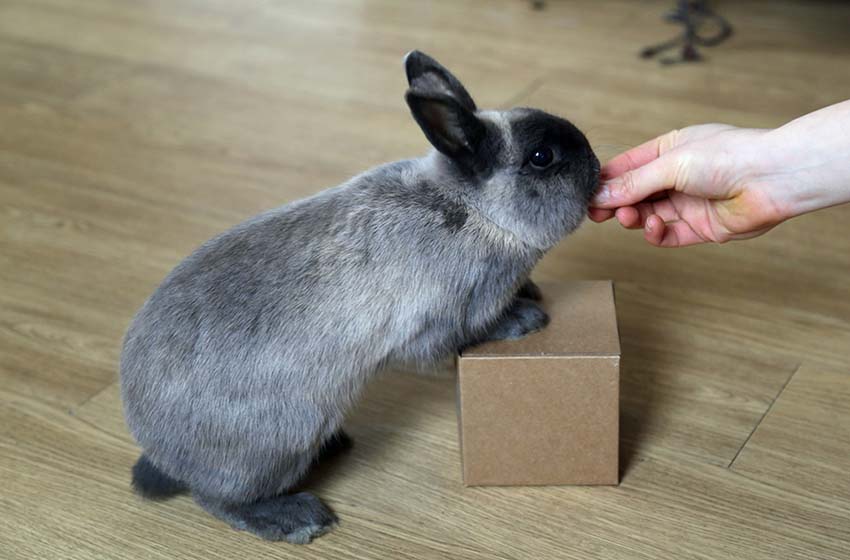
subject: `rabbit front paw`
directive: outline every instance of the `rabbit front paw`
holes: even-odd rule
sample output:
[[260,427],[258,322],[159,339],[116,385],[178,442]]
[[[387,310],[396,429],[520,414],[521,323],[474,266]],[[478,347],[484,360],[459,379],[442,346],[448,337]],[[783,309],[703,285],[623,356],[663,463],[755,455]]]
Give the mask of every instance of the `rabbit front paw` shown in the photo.
[[522,298],[531,300],[538,302],[542,300],[542,291],[531,279],[527,279],[523,285],[519,289],[516,295],[517,298]]
[[517,339],[544,328],[549,322],[549,317],[538,304],[529,299],[521,298],[516,298],[505,312],[500,321],[495,324],[488,334],[487,340]]

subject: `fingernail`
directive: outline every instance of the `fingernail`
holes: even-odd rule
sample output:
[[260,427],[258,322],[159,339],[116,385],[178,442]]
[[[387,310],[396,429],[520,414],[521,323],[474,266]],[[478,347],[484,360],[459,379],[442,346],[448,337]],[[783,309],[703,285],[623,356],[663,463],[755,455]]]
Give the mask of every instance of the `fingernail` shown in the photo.
[[593,200],[594,204],[603,204],[611,200],[612,196],[610,182],[606,182],[601,184],[596,193]]
[[652,223],[650,220],[647,220],[646,225],[646,231],[648,232],[652,232],[653,228]]

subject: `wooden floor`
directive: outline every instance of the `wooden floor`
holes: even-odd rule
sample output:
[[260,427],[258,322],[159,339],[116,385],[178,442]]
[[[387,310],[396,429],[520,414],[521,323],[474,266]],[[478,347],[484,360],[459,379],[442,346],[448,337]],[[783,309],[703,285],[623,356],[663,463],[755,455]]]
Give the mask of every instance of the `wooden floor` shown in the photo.
[[122,334],[132,314],[167,272],[200,242],[252,214],[320,190],[378,163],[423,153],[427,145],[403,103],[402,55],[414,47],[432,53],[461,75],[481,106],[533,105],[559,112],[585,129],[602,159],[668,129],[711,120],[765,128],[850,96],[850,5],[838,2],[714,2],[738,30],[730,42],[707,52],[705,64],[667,68],[634,56],[642,46],[668,38],[674,29],[658,18],[672,2],[550,1],[542,12],[519,0],[481,1],[312,0],[308,2],[205,0],[0,0],[0,558],[324,558],[821,559],[850,557],[850,250],[850,206],[795,219],[756,241],[672,251],[656,249],[613,224],[589,224],[554,250],[536,270],[540,280],[615,279],[622,341],[622,484],[603,488],[463,488],[460,482],[452,372],[426,377],[396,374],[376,382],[348,424],[357,447],[311,482],[314,489],[341,515],[341,526],[309,547],[267,543],[229,528],[200,511],[187,497],[160,504],[143,503],[128,490],[128,470],[139,452],[124,428],[115,377]]

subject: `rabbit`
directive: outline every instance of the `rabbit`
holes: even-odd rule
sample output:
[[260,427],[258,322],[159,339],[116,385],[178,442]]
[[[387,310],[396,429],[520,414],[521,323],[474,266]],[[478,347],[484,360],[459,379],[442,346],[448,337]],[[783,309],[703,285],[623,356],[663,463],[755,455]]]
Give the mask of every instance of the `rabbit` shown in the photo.
[[549,319],[538,303],[541,294],[528,275],[543,254],[580,225],[599,180],[599,163],[584,135],[571,122],[532,108],[481,112],[460,81],[434,59],[416,50],[403,59],[409,86],[405,98],[412,115],[434,148],[426,156],[382,165],[323,192],[258,215],[211,239],[175,267],[138,311],[127,330],[120,362],[120,383],[127,426],[143,451],[133,470],[133,486],[144,498],[163,499],[187,491],[202,508],[233,527],[266,539],[305,544],[334,527],[337,516],[313,494],[294,490],[312,464],[351,443],[341,424],[366,383],[388,365],[427,366],[481,341],[520,337],[544,327]]

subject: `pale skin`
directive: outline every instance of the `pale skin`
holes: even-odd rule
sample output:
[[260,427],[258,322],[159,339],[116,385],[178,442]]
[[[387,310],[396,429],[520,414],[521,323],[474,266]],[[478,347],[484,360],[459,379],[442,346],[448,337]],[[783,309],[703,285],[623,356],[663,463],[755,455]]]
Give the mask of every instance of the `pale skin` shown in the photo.
[[658,247],[680,247],[709,242],[721,243],[760,236],[787,219],[819,209],[850,202],[850,101],[845,101],[803,116],[775,129],[746,129],[720,124],[705,124],[672,131],[616,156],[602,168],[602,184],[589,209],[589,217],[598,223],[615,217],[624,228],[643,229],[646,241]]

